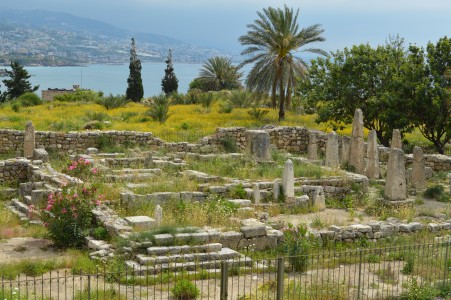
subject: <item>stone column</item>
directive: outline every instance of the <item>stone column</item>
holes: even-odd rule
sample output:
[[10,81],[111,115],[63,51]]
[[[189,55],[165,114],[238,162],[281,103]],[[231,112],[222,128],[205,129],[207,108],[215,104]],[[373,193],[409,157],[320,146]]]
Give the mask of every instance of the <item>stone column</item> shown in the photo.
[[422,148],[415,146],[413,150],[413,158],[412,171],[410,180],[411,186],[415,188],[422,189],[426,187],[426,182],[425,163]]
[[289,158],[285,163],[284,167],[282,183],[284,196],[285,196],[285,202],[292,202],[294,198],[294,172],[293,163]]
[[154,217],[157,224],[157,225],[161,225],[162,224],[163,212],[163,211],[160,205],[158,203],[155,209],[154,216]]
[[259,205],[261,200],[261,197],[259,185],[257,182],[255,185],[254,183],[253,192],[254,204]]
[[350,145],[349,166],[354,168],[355,173],[364,174],[364,167],[365,169],[364,160],[364,137],[363,114],[362,110],[359,108],[355,110],[352,128],[351,142]]
[[392,133],[391,148],[403,149],[402,148],[402,142],[401,135],[399,129],[394,129]]
[[318,153],[317,155],[318,150],[317,141],[317,134],[314,132],[309,132],[309,136],[308,151],[307,155],[309,160],[317,160],[318,158]]
[[271,161],[270,144],[270,137],[269,133],[263,130],[247,130],[245,135],[246,141],[246,147],[245,151],[246,155],[253,157],[257,160],[262,161]]
[[347,164],[349,163],[350,147],[350,138],[347,136],[343,136],[340,140],[341,145],[340,152],[340,161],[342,166]]
[[379,154],[377,146],[377,135],[375,130],[371,130],[368,135],[368,142],[366,160],[366,176],[370,179],[376,179],[380,177]]
[[275,202],[277,202],[279,201],[280,191],[280,186],[281,182],[280,179],[275,179],[273,183],[273,198]]
[[324,188],[322,187],[317,187],[313,192],[312,198],[313,206],[319,210],[321,211],[325,209],[326,208],[325,199]]
[[328,134],[327,139],[326,147],[325,166],[333,168],[337,168],[339,165],[339,161],[338,140],[338,136],[333,130],[332,132]]
[[35,130],[33,125],[31,121],[27,121],[25,129],[24,142],[24,157],[27,158],[33,158],[33,155],[35,147]]
[[386,179],[384,196],[387,200],[392,201],[398,201],[407,199],[406,173],[405,166],[404,153],[401,149],[393,148],[390,150],[390,154],[388,162]]

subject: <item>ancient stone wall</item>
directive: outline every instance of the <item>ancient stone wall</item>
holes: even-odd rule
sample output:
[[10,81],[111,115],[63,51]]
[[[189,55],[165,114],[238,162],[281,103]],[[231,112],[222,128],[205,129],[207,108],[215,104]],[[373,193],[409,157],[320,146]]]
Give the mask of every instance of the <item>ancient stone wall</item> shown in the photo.
[[30,161],[26,159],[8,159],[10,160],[0,161],[0,183],[7,182],[22,182],[27,180],[28,176],[28,169]]

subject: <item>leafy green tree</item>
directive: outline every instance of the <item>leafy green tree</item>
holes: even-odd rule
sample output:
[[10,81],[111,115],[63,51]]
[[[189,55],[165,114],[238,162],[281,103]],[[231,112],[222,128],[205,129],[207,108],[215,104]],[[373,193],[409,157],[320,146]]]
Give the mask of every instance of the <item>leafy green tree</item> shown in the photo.
[[388,146],[393,129],[399,129],[403,132],[409,132],[413,127],[411,119],[405,112],[409,111],[411,104],[405,97],[401,97],[399,93],[403,84],[403,69],[406,63],[406,58],[402,39],[396,37],[385,45],[374,48],[367,44],[363,44],[332,53],[332,58],[320,58],[313,60],[309,72],[309,78],[301,83],[300,88],[301,95],[306,98],[308,105],[316,111],[318,115],[317,122],[330,122],[336,128],[351,122],[356,108],[362,108],[364,116],[364,126],[369,129],[374,129],[380,142]]
[[272,106],[276,108],[276,99],[277,89],[279,89],[279,120],[283,120],[285,116],[284,106],[289,104],[293,90],[298,85],[298,79],[304,77],[307,69],[307,65],[305,61],[294,54],[296,52],[309,52],[323,55],[327,55],[326,51],[316,48],[307,48],[300,50],[299,49],[309,44],[316,42],[321,42],[325,40],[321,35],[324,31],[319,24],[313,25],[299,30],[298,19],[299,9],[295,12],[286,6],[283,9],[270,7],[261,12],[257,12],[259,18],[252,24],[246,25],[249,29],[247,33],[239,38],[240,43],[247,47],[241,54],[249,57],[241,65],[254,64],[246,80],[246,85],[248,89],[259,92],[271,92]]
[[169,48],[168,55],[166,62],[167,66],[165,70],[165,75],[161,82],[163,92],[167,95],[177,91],[178,87],[178,80],[174,72],[174,70],[172,60],[172,52]]
[[408,64],[405,71],[406,77],[403,88],[403,96],[410,100],[412,104],[409,116],[424,137],[433,143],[437,151],[443,155],[445,147],[451,138],[451,39],[445,36],[439,40],[436,44],[429,42],[424,53],[424,49],[413,45],[409,47]]
[[39,85],[33,87],[28,79],[31,77],[26,69],[16,61],[12,61],[10,65],[12,70],[6,70],[6,74],[11,78],[2,80],[7,90],[4,94],[5,95],[0,97],[4,102],[7,99],[14,99],[27,92],[33,92],[38,91]]
[[128,86],[126,92],[126,98],[131,100],[135,102],[140,102],[143,97],[144,93],[141,74],[141,63],[137,55],[136,51],[136,47],[134,38],[131,38],[132,41],[130,53],[130,63],[129,68],[130,72],[127,80]]
[[222,90],[227,89],[233,90],[241,87],[240,79],[242,75],[238,67],[232,65],[231,59],[224,57],[213,57],[208,59],[206,63],[204,63],[200,72],[198,79],[196,80],[196,84],[200,84],[197,87],[205,91],[218,91]]

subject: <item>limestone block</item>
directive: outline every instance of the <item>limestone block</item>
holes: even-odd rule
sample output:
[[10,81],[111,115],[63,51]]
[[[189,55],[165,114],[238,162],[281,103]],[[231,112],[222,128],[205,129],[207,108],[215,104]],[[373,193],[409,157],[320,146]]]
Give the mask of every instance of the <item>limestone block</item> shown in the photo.
[[147,216],[129,216],[131,217],[126,217],[124,218],[130,226],[131,226],[136,230],[147,230],[156,226],[157,222],[153,219]]
[[262,225],[252,225],[242,226],[240,229],[240,230],[243,234],[244,238],[250,238],[262,236],[267,236],[266,227],[263,223]]

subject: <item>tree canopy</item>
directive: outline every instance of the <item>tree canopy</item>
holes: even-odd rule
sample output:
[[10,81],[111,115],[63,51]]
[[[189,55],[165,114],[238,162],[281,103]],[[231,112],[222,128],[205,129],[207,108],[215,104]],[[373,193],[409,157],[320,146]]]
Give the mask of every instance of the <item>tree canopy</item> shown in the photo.
[[28,79],[31,77],[26,69],[16,61],[12,61],[10,65],[12,70],[6,70],[6,74],[11,79],[6,79],[2,80],[6,88],[4,95],[0,96],[0,100],[5,101],[9,99],[14,99],[27,92],[33,92],[38,91],[39,85],[33,87]]
[[194,80],[196,80],[196,88],[199,88],[205,91],[218,91],[226,89],[233,90],[241,87],[240,79],[243,73],[239,71],[239,68],[233,65],[230,58],[216,56],[208,59],[203,65],[198,78]]
[[144,95],[144,91],[142,82],[141,71],[141,62],[138,58],[136,51],[136,47],[134,38],[131,38],[132,41],[130,53],[130,61],[129,68],[130,72],[127,80],[128,86],[126,92],[126,98],[135,102],[140,102]]
[[248,89],[259,92],[266,92],[271,91],[272,105],[274,109],[276,106],[276,99],[277,89],[279,89],[279,120],[283,120],[285,116],[284,106],[289,104],[293,90],[298,85],[298,79],[306,75],[307,63],[299,57],[295,56],[295,52],[309,52],[323,55],[327,55],[326,51],[316,48],[307,48],[298,50],[309,44],[316,42],[321,42],[325,40],[321,35],[324,31],[319,24],[300,29],[297,21],[299,12],[285,6],[284,9],[269,7],[261,12],[257,12],[259,18],[251,24],[247,25],[249,29],[247,33],[239,38],[240,43],[248,47],[240,54],[248,56],[242,64],[254,64],[246,80],[246,85]]
[[449,81],[445,76],[450,60],[449,41],[446,37],[442,39],[435,45],[429,42],[426,55],[422,49],[412,45],[408,51],[404,48],[402,38],[396,37],[390,39],[385,45],[381,45],[374,48],[367,44],[363,44],[332,53],[332,57],[312,60],[308,78],[300,84],[300,93],[306,99],[308,106],[318,114],[317,122],[329,122],[335,129],[351,122],[355,108],[361,108],[364,113],[364,126],[369,129],[374,129],[381,143],[388,146],[393,129],[400,129],[403,134],[418,127],[423,135],[434,144],[439,152],[443,154],[444,146],[449,139],[450,116]]
[[178,87],[178,80],[174,72],[173,64],[172,59],[172,52],[169,48],[168,55],[166,62],[167,66],[165,70],[165,76],[163,77],[161,85],[162,85],[162,91],[167,95],[177,91]]

